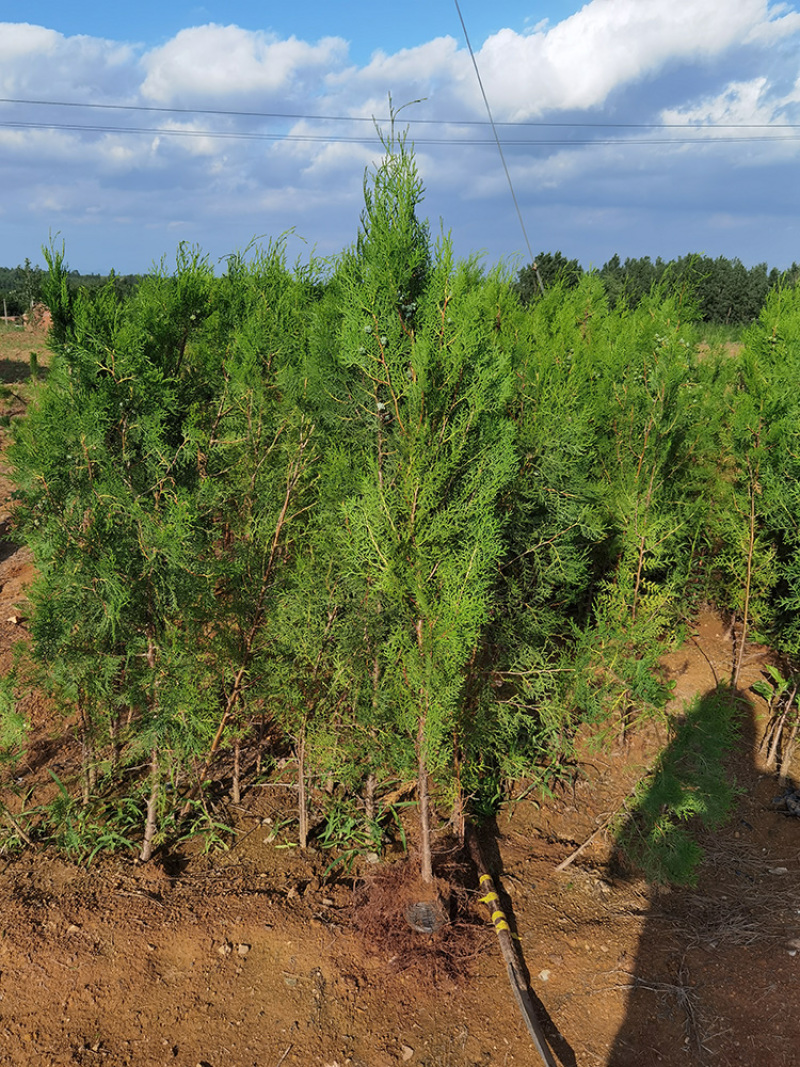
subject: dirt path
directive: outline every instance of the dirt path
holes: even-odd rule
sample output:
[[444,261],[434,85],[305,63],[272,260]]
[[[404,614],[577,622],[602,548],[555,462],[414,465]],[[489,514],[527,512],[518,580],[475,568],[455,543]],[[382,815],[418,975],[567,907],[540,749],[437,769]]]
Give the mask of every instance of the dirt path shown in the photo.
[[[0,854],[0,1063],[14,1067],[157,1067],[395,1067],[538,1067],[538,1060],[515,1006],[499,951],[489,931],[478,938],[468,980],[427,980],[418,973],[399,971],[390,951],[373,954],[352,925],[352,887],[320,879],[329,858],[270,841],[271,795],[264,789],[243,798],[237,847],[207,857],[192,850],[176,858],[168,871],[120,857],[77,866],[40,847],[17,857]],[[788,1067],[797,1063],[800,1034],[800,823],[771,807],[776,783],[760,767],[755,749],[763,728],[758,704],[744,715],[742,743],[731,766],[743,791],[729,825],[705,842],[707,857],[697,889],[657,893],[641,880],[612,874],[612,843],[603,831],[563,873],[554,869],[616,813],[663,741],[652,730],[608,751],[586,756],[574,787],[540,808],[532,799],[510,807],[483,838],[559,1062],[567,1067],[690,1066]],[[710,613],[698,619],[694,638],[669,660],[678,702],[709,690],[730,671],[733,649],[720,620]],[[24,551],[0,551],[0,668],[9,663],[11,644],[25,635],[24,611],[17,607],[33,570]],[[40,776],[69,763],[70,747],[42,701],[28,698],[34,729],[27,774]],[[763,656],[753,648],[742,684],[746,689],[760,675]]]

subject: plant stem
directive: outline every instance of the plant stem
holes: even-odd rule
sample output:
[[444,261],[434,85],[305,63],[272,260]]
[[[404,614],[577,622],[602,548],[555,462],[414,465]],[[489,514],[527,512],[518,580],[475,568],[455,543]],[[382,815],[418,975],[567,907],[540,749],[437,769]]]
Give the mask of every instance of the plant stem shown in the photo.
[[433,879],[432,870],[428,773],[425,755],[425,720],[423,716],[419,722],[417,742],[418,750],[418,801],[420,832],[421,874],[422,882],[427,885],[432,884]]
[[306,849],[308,842],[308,815],[305,764],[305,730],[304,728],[297,744],[298,778],[298,805],[299,827],[299,844],[302,849]]
[[158,747],[154,745],[151,752],[151,788],[147,806],[146,821],[143,841],[139,859],[143,864],[151,859],[153,852],[153,842],[156,828],[158,799],[160,782],[159,775]]
[[750,512],[749,523],[748,553],[747,558],[742,627],[736,661],[732,679],[732,688],[737,689],[742,665],[745,643],[748,631],[752,576],[752,567],[754,552],[756,527],[755,516],[756,476],[748,463],[748,468],[750,476],[749,493]]

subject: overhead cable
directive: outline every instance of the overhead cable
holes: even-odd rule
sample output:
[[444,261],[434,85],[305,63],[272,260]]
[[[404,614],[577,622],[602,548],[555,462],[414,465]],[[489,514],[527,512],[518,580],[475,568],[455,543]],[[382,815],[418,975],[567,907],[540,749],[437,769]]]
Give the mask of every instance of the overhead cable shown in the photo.
[[[800,129],[800,123],[759,123],[635,122],[605,122],[534,120],[482,120],[459,118],[422,118],[410,116],[406,121],[411,125],[490,126],[509,128],[574,128],[597,129],[691,129],[699,131],[725,129],[760,129],[783,130]],[[331,122],[366,123],[373,125],[376,120],[373,116],[311,114],[304,113],[176,107],[14,98],[0,98],[0,104],[72,108],[129,112],[193,115],[205,115],[222,117]]]
[[[305,133],[279,133],[161,127],[120,126],[93,124],[0,120],[0,129],[17,130],[48,130],[83,133],[124,135],[130,134],[184,138],[284,142],[308,142],[328,144],[342,143],[377,145],[381,143],[377,134],[366,134],[353,136]],[[619,139],[615,138],[538,138],[419,137],[414,139],[415,146],[463,146],[467,147],[496,146],[499,140],[503,149],[531,147],[548,148],[561,148],[595,146],[636,147],[654,145],[711,145],[715,144],[796,141],[800,139],[800,133],[783,135],[753,135],[733,136]]]

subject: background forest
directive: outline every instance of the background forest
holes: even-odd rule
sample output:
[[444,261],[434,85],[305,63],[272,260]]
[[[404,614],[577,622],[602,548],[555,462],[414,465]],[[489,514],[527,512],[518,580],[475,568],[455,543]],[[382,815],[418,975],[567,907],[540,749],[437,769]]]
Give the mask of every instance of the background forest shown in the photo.
[[[700,254],[690,254],[673,261],[653,260],[649,257],[620,259],[616,254],[595,273],[600,278],[612,307],[623,300],[628,307],[635,307],[656,286],[677,292],[691,289],[695,310],[699,321],[716,326],[734,328],[750,324],[757,318],[770,292],[778,288],[794,287],[800,277],[800,265],[793,263],[789,269],[782,272],[763,263],[747,268],[737,259],[731,260],[723,256],[713,258]],[[587,272],[576,259],[569,259],[560,252],[542,252],[536,258],[535,263],[523,267],[517,271],[513,289],[525,305],[540,294],[537,272],[547,289],[557,283],[568,288],[576,286]],[[0,294],[6,316],[20,316],[43,297],[44,270],[28,261],[14,268],[0,268]],[[121,297],[129,295],[141,280],[141,276],[84,274],[72,269],[67,275],[67,284],[73,290],[95,290],[113,281]]]
[[[568,768],[576,731],[588,722],[601,740],[663,713],[670,691],[658,664],[701,602],[732,614],[740,643],[729,683],[734,690],[747,635],[769,639],[785,666],[774,674],[775,758],[786,757],[796,731],[795,676],[800,660],[800,441],[800,294],[790,279],[728,263],[736,287],[708,295],[721,261],[607,265],[597,274],[542,256],[543,295],[528,267],[516,276],[454,259],[447,235],[433,236],[419,214],[423,191],[412,153],[400,138],[365,181],[365,204],[356,242],[334,259],[288,267],[280,240],[230,256],[220,276],[198,250],[180,247],[175,264],[127,286],[75,287],[61,251],[50,248],[40,290],[52,313],[52,365],[15,432],[10,454],[17,486],[13,536],[32,548],[38,575],[30,591],[32,640],[4,687],[2,747],[11,784],[28,728],[14,701],[23,686],[37,684],[60,706],[84,753],[79,782],[59,782],[56,801],[25,812],[23,833],[89,856],[101,848],[136,848],[143,861],[188,833],[224,834],[210,799],[224,791],[236,799],[279,764],[296,770],[297,839],[370,850],[403,828],[396,805],[415,782],[423,878],[430,877],[431,834],[446,820],[458,829],[520,792],[549,788]],[[700,771],[689,788],[666,794],[648,833],[672,842],[663,877],[688,878],[694,856],[682,831],[689,816],[722,817],[730,786]],[[753,320],[738,351],[699,345],[701,322]],[[733,713],[722,711],[704,745],[731,743]]]

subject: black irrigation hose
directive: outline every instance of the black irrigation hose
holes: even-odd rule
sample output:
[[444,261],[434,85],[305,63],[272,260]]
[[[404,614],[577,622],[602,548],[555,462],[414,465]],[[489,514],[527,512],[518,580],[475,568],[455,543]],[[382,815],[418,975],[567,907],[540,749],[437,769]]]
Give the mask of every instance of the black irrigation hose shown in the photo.
[[508,921],[500,906],[499,896],[491,876],[486,872],[475,833],[470,832],[470,850],[479,873],[479,882],[481,890],[484,894],[479,899],[488,909],[507,968],[511,987],[527,1028],[545,1067],[558,1067],[549,1048],[540,1022],[536,1013],[513,941]]

